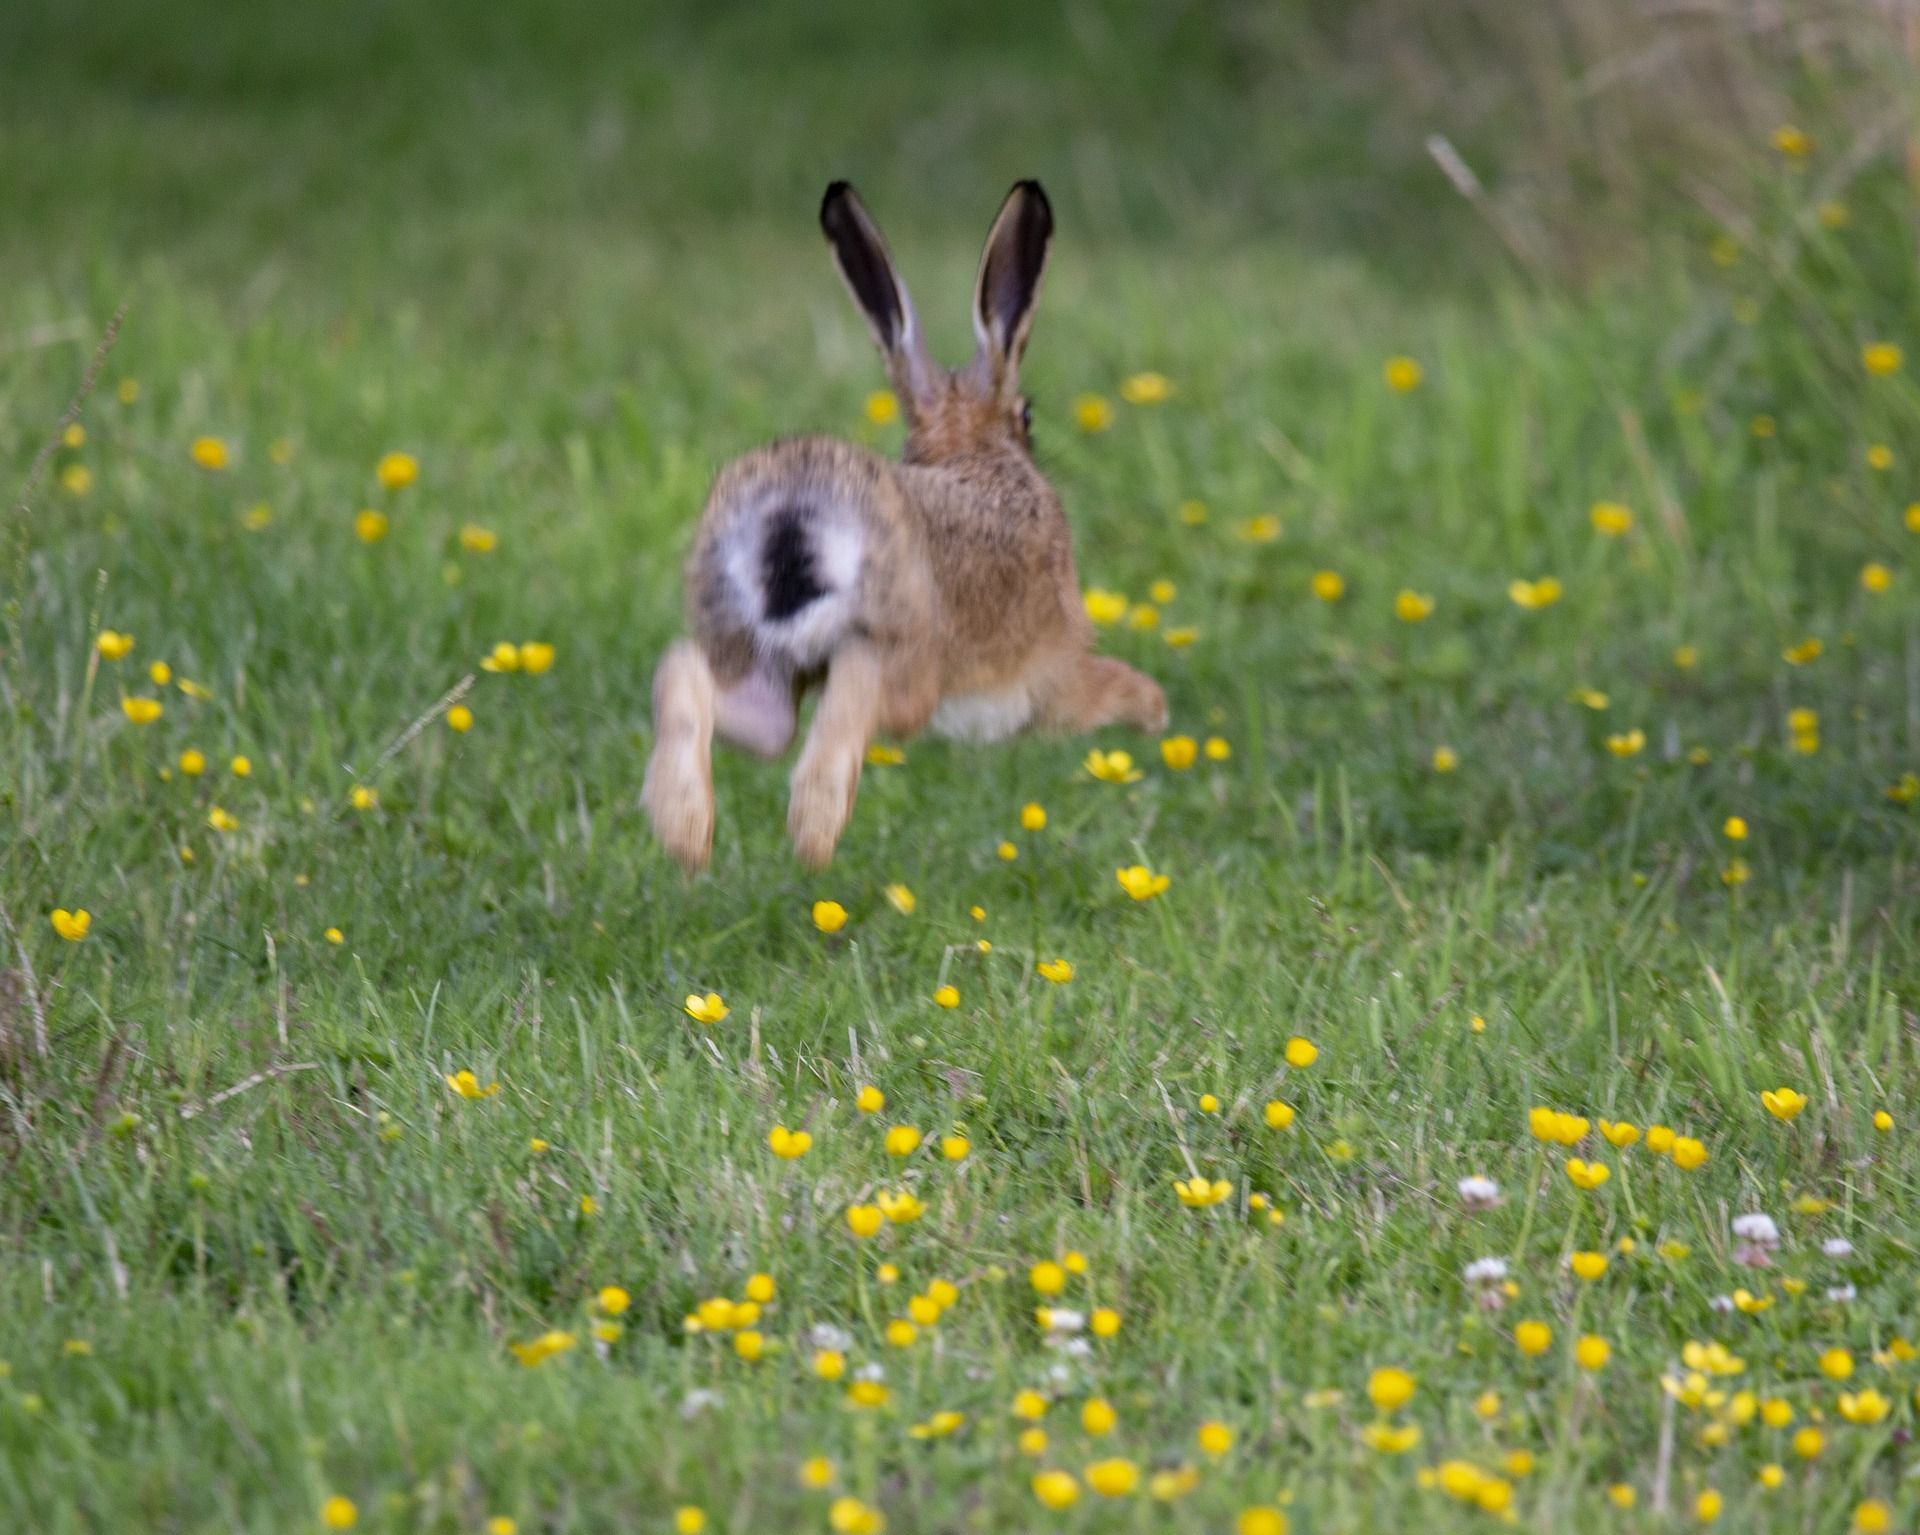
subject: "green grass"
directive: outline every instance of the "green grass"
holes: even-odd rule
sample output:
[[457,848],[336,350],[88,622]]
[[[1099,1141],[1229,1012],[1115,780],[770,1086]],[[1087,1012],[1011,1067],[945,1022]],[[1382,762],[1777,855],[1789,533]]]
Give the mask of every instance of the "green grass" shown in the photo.
[[[1663,1528],[1718,1488],[1726,1527],[1840,1531],[1870,1495],[1911,1523],[1915,1365],[1882,1354],[1915,1318],[1917,833],[1890,787],[1920,768],[1914,373],[1865,377],[1862,342],[1919,343],[1907,192],[1876,162],[1848,190],[1845,230],[1808,219],[1813,176],[1755,159],[1749,205],[1762,235],[1725,271],[1673,240],[1597,293],[1548,295],[1384,145],[1357,138],[1351,84],[1266,112],[1285,29],[1230,38],[1182,11],[987,18],[958,42],[934,18],[833,16],[839,47],[744,19],[706,29],[663,10],[624,48],[584,9],[545,24],[360,6],[267,24],[179,8],[125,8],[82,35],[31,3],[0,28],[0,461],[23,480],[119,302],[132,305],[73,446],[0,530],[0,967],[0,1504],[20,1529],[307,1530],[337,1494],[379,1531],[666,1529],[691,1504],[718,1530],[825,1529],[832,1496],[797,1479],[816,1453],[898,1530],[1232,1528],[1242,1508],[1284,1501],[1296,1532],[1488,1528],[1493,1516],[1418,1485],[1420,1467],[1533,1454],[1511,1497],[1523,1528]],[[724,756],[713,872],[686,884],[652,846],[638,808],[652,663],[677,628],[679,561],[714,467],[772,434],[826,428],[894,447],[861,413],[880,373],[811,222],[820,185],[850,170],[886,228],[941,350],[957,360],[978,239],[1014,175],[1041,174],[1062,220],[1027,377],[1090,588],[1178,587],[1157,628],[1102,637],[1167,683],[1177,731],[1232,747],[1180,774],[1126,734],[975,749],[919,740],[867,778],[835,866],[806,877],[785,850],[783,770]],[[1747,1366],[1728,1386],[1824,1415],[1826,1450],[1803,1467],[1782,1430],[1679,1409],[1657,1515],[1665,1373],[1689,1339],[1725,1341]],[[1536,1104],[1699,1136],[1711,1155],[1697,1171],[1587,1137],[1611,1181],[1580,1194],[1526,1130]],[[1040,1508],[1029,1478],[1110,1456],[1203,1469],[1186,1498]],[[1089,1260],[1063,1303],[1118,1307],[1124,1325],[1080,1360],[1045,1346],[1026,1272],[1073,1249]],[[760,1271],[778,1282],[757,1364],[682,1319]],[[1365,1446],[1371,1369],[1414,1371],[1420,1445],[1397,1458]],[[807,1368],[816,1323],[851,1333],[850,1364],[884,1363],[891,1403],[858,1411]],[[1844,1423],[1818,1357],[1841,1345],[1893,1406],[1879,1425]],[[1738,1266],[1729,1218],[1761,1208],[1785,1234],[1773,1271]],[[936,1277],[961,1299],[907,1350],[881,1334]],[[856,1242],[845,1208],[906,1187],[924,1216]],[[1008,1405],[1024,1387],[1054,1395],[1044,1455],[1022,1453]],[[476,672],[500,639],[555,644],[543,676]],[[470,674],[473,730],[401,732]],[[631,1293],[622,1337],[596,1358],[588,1303],[607,1284]],[[1460,1270],[1506,1256],[1519,1298],[1479,1311]],[[1091,744],[1133,751],[1142,781],[1100,784],[1080,764]],[[1119,381],[1151,367],[1178,385],[1163,407],[1117,404]],[[1171,1185],[1191,1171],[1232,1182],[1228,1203],[1188,1210]],[[1113,871],[1141,861],[1172,876],[1157,901],[1127,901]],[[420,484],[383,493],[372,469],[393,448],[419,456]],[[508,1350],[553,1328],[581,1345],[531,1370]],[[1507,585],[1546,573],[1565,596],[1524,613]],[[1116,397],[1112,429],[1080,434],[1073,399]],[[1505,1202],[1465,1213],[1455,1184],[1493,1176]],[[1811,1101],[1782,1125],[1758,1095],[1784,1083]],[[1412,395],[1380,382],[1393,353],[1425,364]],[[1589,525],[1598,499],[1633,507],[1624,539]],[[776,1122],[813,1134],[797,1162],[768,1153]],[[1753,1317],[1711,1308],[1740,1285],[1777,1302]],[[1214,1417],[1239,1437],[1217,1464],[1193,1440]],[[1575,1249],[1615,1254],[1594,1285],[1566,1275]],[[1615,1350],[1597,1377],[1571,1361],[1585,1331]],[[710,1029],[681,1011],[696,988],[732,1008]],[[1522,1317],[1554,1327],[1538,1360],[1510,1342]],[[1119,1409],[1107,1439],[1079,1427],[1090,1394]],[[1818,752],[1794,749],[1792,709],[1819,711]],[[904,1162],[881,1148],[894,1123],[931,1138]],[[54,907],[94,914],[83,943],[54,935]],[[1403,586],[1437,599],[1424,624],[1394,618]],[[165,697],[163,719],[133,726],[120,695]],[[203,433],[232,450],[218,475],[188,458]],[[363,547],[353,515],[386,508],[391,536]],[[97,659],[102,626],[137,636],[128,659]],[[443,1078],[466,1068],[499,1094],[467,1102]],[[948,1438],[907,1433],[943,1409],[967,1415]],[[842,934],[814,930],[815,900],[846,905]],[[1317,569],[1346,578],[1338,604],[1309,595]],[[157,659],[211,696],[149,683]]]

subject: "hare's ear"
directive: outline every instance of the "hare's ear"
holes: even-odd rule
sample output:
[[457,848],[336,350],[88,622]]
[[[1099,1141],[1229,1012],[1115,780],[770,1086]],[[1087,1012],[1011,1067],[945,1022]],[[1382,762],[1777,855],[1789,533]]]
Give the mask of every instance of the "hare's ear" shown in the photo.
[[1034,310],[1052,236],[1053,220],[1048,200],[1037,180],[1017,182],[1006,198],[989,233],[981,261],[974,298],[974,325],[978,342],[975,367],[985,388],[1008,404],[1018,392],[1017,367],[1033,322]]
[[921,337],[911,300],[895,269],[880,232],[849,183],[837,180],[828,187],[821,205],[820,220],[843,280],[869,323],[895,388],[909,401],[925,392],[932,375],[932,366]]

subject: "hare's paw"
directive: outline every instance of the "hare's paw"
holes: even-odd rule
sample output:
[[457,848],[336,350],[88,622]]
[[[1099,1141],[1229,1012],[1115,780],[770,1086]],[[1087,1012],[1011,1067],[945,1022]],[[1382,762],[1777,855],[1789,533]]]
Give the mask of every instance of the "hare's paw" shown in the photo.
[[657,742],[642,790],[642,801],[659,841],[674,860],[690,873],[705,868],[710,856],[715,817],[713,793],[705,743],[684,737]]
[[839,838],[851,816],[862,765],[861,752],[838,747],[816,749],[811,742],[793,772],[787,828],[798,860],[812,870],[826,866],[831,860]]
[[698,648],[684,639],[670,648],[656,672],[653,687],[655,743],[642,790],[642,801],[656,834],[671,856],[689,873],[704,868],[710,855],[714,821],[714,806],[710,766],[715,691],[711,670]]

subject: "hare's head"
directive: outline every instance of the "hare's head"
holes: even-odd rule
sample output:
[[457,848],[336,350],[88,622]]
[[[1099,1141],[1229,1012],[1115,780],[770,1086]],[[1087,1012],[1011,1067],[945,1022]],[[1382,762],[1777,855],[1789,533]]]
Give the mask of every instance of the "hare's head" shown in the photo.
[[989,232],[975,286],[973,316],[977,345],[973,359],[958,371],[944,368],[929,355],[906,287],[897,274],[879,231],[849,183],[835,182],[826,190],[820,220],[845,282],[872,329],[909,425],[905,456],[910,463],[934,463],[984,452],[1028,452],[1030,415],[1018,381],[1019,360],[1029,334],[1052,233],[1052,210],[1038,182],[1027,180],[1013,186]]

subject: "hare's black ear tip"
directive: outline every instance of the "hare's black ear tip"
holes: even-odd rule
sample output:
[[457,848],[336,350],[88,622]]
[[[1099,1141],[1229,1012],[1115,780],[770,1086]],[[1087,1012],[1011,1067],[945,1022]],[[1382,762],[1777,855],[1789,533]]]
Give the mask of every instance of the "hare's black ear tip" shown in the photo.
[[834,208],[844,200],[852,191],[850,182],[843,180],[833,180],[827,187],[820,206],[820,215],[823,221],[827,219]]
[[1050,202],[1040,182],[1035,179],[1025,179],[1016,183],[1009,196],[1020,198],[1024,205],[1023,212],[1026,217],[1034,221],[1041,230],[1051,233],[1054,221]]

